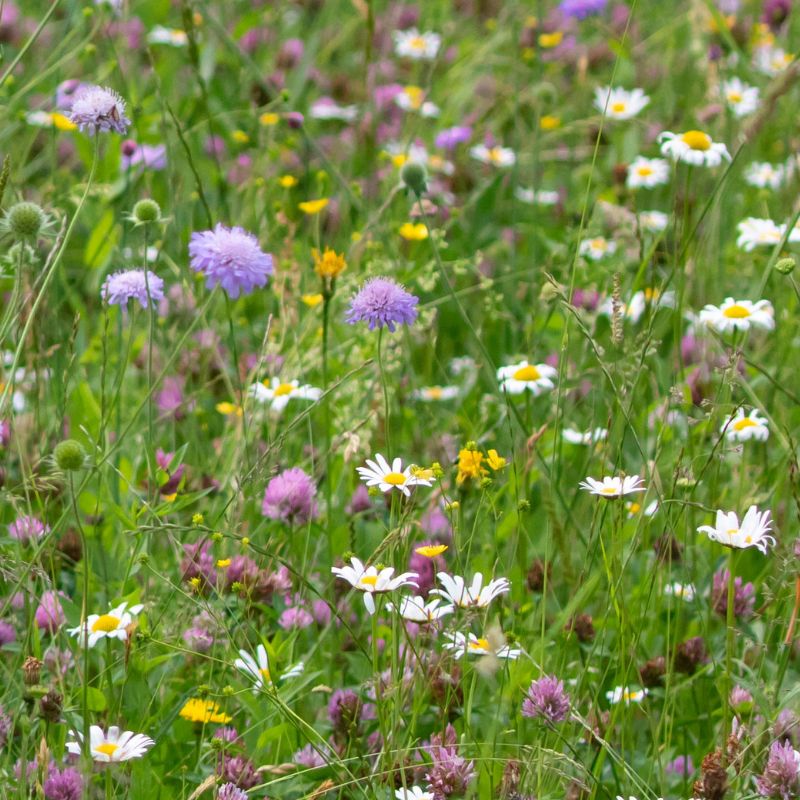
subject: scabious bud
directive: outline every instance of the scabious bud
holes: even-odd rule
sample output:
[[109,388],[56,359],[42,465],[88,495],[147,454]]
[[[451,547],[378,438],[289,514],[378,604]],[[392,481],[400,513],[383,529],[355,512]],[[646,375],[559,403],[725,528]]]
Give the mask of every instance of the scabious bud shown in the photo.
[[34,240],[47,225],[47,217],[41,207],[34,203],[28,202],[20,202],[11,207],[6,214],[5,227],[18,241],[27,241]]
[[65,471],[78,471],[83,468],[86,454],[81,444],[72,438],[61,442],[57,445],[54,451],[55,460],[59,468]]
[[135,203],[132,214],[133,219],[137,225],[143,225],[153,223],[160,221],[161,215],[161,209],[157,202],[151,199],[143,199]]
[[784,275],[789,275],[794,269],[796,265],[795,259],[792,257],[786,257],[778,260],[774,266],[775,270]]
[[409,189],[417,195],[423,194],[427,188],[427,172],[425,166],[417,162],[409,161],[404,164],[401,171],[401,179],[408,189]]

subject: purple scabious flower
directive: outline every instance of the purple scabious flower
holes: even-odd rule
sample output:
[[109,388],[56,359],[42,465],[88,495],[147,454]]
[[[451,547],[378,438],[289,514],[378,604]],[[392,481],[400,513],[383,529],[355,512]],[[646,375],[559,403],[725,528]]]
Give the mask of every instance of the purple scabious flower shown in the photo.
[[12,624],[5,620],[0,620],[0,648],[16,640],[16,633]]
[[454,150],[458,145],[469,141],[472,135],[472,128],[468,126],[456,126],[444,130],[438,133],[434,142],[436,147],[447,150]]
[[12,523],[8,527],[9,536],[14,539],[24,544],[39,540],[50,532],[50,527],[35,517],[25,515],[19,517]]
[[367,322],[370,330],[387,326],[390,332],[395,332],[397,324],[412,324],[417,318],[417,306],[419,299],[405,290],[401,285],[389,278],[378,277],[367,281],[353,298],[345,320],[349,323]]
[[166,168],[166,146],[162,144],[156,145],[139,144],[133,140],[125,140],[121,147],[121,166],[124,171],[137,167],[158,171]]
[[58,109],[63,112],[68,112],[71,110],[76,94],[88,86],[77,79],[67,79],[59,84],[56,90],[55,104]]
[[66,617],[60,602],[58,592],[51,590],[43,592],[38,606],[35,612],[35,621],[40,630],[53,634],[66,622]]
[[[753,616],[755,604],[755,586],[750,582],[744,584],[743,579],[737,575],[734,581],[734,614],[737,619],[747,619]],[[726,568],[714,574],[712,584],[711,599],[713,607],[717,614],[725,618],[727,614],[727,603],[729,572]]]
[[143,309],[148,307],[148,294],[153,307],[164,298],[164,280],[149,270],[124,270],[108,276],[101,287],[101,297],[111,305],[127,306],[128,301],[132,299],[137,300]]
[[70,112],[70,120],[82,130],[92,133],[113,131],[124,135],[132,122],[125,116],[126,106],[125,102],[114,90],[94,85],[87,85],[79,89],[74,95]]
[[608,0],[562,0],[559,6],[560,11],[567,17],[572,17],[578,19],[584,19],[590,16],[601,14],[605,10]]
[[46,800],[79,800],[83,795],[83,779],[79,771],[71,766],[63,769],[58,769],[51,765],[48,776],[43,785],[43,789]]
[[570,697],[564,690],[563,682],[554,676],[544,676],[540,679],[532,681],[522,705],[522,716],[533,718],[541,717],[552,723],[563,722],[568,716],[570,707]]
[[283,471],[271,479],[266,487],[262,505],[262,514],[268,518],[281,520],[290,524],[304,524],[316,517],[318,509],[315,499],[317,490],[313,480],[304,470],[298,467],[294,467]]
[[219,223],[211,230],[192,233],[189,248],[192,269],[203,274],[206,278],[206,287],[212,289],[219,284],[231,298],[237,298],[241,293],[249,294],[257,287],[264,287],[273,271],[273,257],[262,251],[255,236],[240,227],[227,228]]
[[760,795],[778,800],[792,800],[800,794],[800,752],[796,751],[790,743],[773,742],[764,771],[756,780],[757,789]]
[[229,782],[222,785],[219,789],[217,795],[217,800],[247,800],[247,795],[245,791],[241,789],[234,783]]

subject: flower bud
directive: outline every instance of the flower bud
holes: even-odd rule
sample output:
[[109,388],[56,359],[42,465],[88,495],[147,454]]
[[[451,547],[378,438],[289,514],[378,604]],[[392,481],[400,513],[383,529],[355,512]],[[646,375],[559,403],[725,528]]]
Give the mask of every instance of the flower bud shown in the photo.
[[419,195],[423,194],[427,188],[427,172],[424,165],[413,161],[409,161],[404,164],[401,171],[401,178],[403,182],[414,194]]
[[794,269],[796,264],[793,257],[786,257],[778,260],[774,266],[775,270],[784,275],[789,275]]
[[41,207],[34,203],[28,202],[21,202],[14,205],[8,210],[5,222],[8,229],[17,240],[35,240],[47,223],[47,218]]
[[151,199],[142,199],[135,204],[133,210],[132,215],[135,222],[140,225],[158,222],[161,217],[161,209],[157,202]]
[[54,451],[55,460],[59,468],[64,471],[78,471],[83,468],[86,454],[81,444],[77,440],[69,439],[61,442],[57,445]]

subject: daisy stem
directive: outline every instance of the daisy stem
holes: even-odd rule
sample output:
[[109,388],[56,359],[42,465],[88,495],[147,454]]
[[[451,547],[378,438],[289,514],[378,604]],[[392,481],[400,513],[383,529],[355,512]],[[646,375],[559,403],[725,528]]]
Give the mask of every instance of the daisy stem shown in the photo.
[[110,764],[105,767],[105,794],[106,800],[110,800],[114,797],[112,778],[111,769]]
[[383,360],[383,350],[382,346],[383,332],[383,326],[378,331],[378,360],[384,403],[384,436],[387,454],[387,458],[391,464],[392,452],[390,438],[389,397],[385,370]]
[[728,563],[728,580],[726,626],[726,656],[724,689],[725,693],[724,702],[724,720],[722,749],[723,755],[723,762],[727,762],[727,743],[731,728],[731,703],[730,698],[732,686],[734,635],[735,574],[734,570],[735,550],[730,548]]

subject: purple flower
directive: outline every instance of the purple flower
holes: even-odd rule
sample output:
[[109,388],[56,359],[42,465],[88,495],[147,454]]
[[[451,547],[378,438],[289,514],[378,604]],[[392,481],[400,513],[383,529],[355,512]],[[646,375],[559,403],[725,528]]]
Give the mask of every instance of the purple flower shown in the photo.
[[335,734],[348,738],[353,734],[362,714],[362,702],[356,693],[351,690],[338,689],[332,693],[328,706],[328,715]]
[[427,750],[433,760],[432,767],[425,776],[434,795],[435,800],[446,800],[452,796],[460,796],[465,793],[468,785],[476,775],[473,762],[461,757],[458,753],[456,743],[456,736],[452,726],[448,724],[445,734],[432,736]]
[[800,728],[800,720],[794,712],[790,709],[784,709],[779,713],[777,718],[773,727],[773,733],[777,740],[784,742],[788,741],[795,745],[797,744],[797,735]]
[[126,171],[140,165],[143,169],[162,170],[166,168],[166,148],[164,144],[156,145],[139,144],[133,140],[124,140],[121,149],[122,154],[121,161],[121,168]]
[[91,135],[103,131],[113,131],[121,134],[125,134],[131,122],[125,115],[126,107],[125,101],[113,90],[95,85],[87,85],[79,89],[74,96],[70,113],[70,120],[82,130],[87,130]]
[[79,800],[83,795],[83,780],[79,771],[71,766],[60,770],[51,765],[48,776],[43,785],[43,789],[46,800]]
[[223,753],[222,759],[218,766],[217,773],[222,779],[234,784],[238,787],[245,790],[251,788],[260,782],[259,776],[252,762],[244,756],[232,756]]
[[0,748],[4,748],[8,740],[8,736],[12,729],[12,721],[10,716],[8,715],[3,706],[0,705]]
[[284,471],[270,480],[266,488],[262,505],[262,514],[267,517],[284,521],[293,524],[302,524],[306,523],[317,515],[316,488],[312,478],[299,467],[295,467]]
[[435,137],[435,146],[447,150],[453,150],[460,144],[467,142],[471,138],[472,132],[472,128],[468,126],[456,126],[442,131]]
[[199,578],[204,588],[214,584],[216,577],[216,561],[210,550],[210,542],[206,540],[198,543],[188,543],[183,545],[184,557],[181,562],[181,570],[183,579],[189,581],[195,578]]
[[796,751],[789,742],[773,742],[766,765],[763,772],[756,780],[757,789],[760,795],[778,800],[794,800],[800,793],[800,752]]
[[[755,586],[750,582],[744,584],[742,578],[737,576],[734,581],[734,614],[736,618],[747,619],[753,616],[755,603]],[[711,596],[712,605],[717,614],[725,618],[727,614],[727,601],[729,572],[726,568],[714,574]]]
[[273,260],[271,254],[266,254],[261,250],[256,237],[240,227],[227,228],[218,223],[213,230],[192,233],[189,248],[192,269],[203,274],[206,278],[206,285],[210,290],[220,284],[231,298],[237,298],[240,293],[249,294],[256,287],[264,287],[267,283],[268,277],[273,271]]
[[417,318],[417,310],[418,298],[408,292],[400,285],[390,278],[379,277],[367,281],[353,298],[345,320],[352,325],[361,321],[367,322],[370,330],[387,326],[390,332],[394,332],[397,324],[412,324]]
[[306,746],[294,753],[293,758],[294,763],[309,769],[325,766],[327,762],[325,757],[321,754],[320,750],[327,755],[331,751],[325,746],[319,746],[315,747],[311,744],[307,744]]
[[190,402],[184,409],[184,397],[183,392],[185,381],[184,376],[166,376],[163,381],[161,389],[156,396],[156,404],[160,414],[165,417],[170,417],[176,420],[182,419],[185,415],[184,411],[191,409],[192,405]]
[[67,79],[59,84],[56,90],[56,106],[60,111],[69,112],[72,108],[75,96],[79,91],[88,86],[77,79]]
[[112,305],[126,306],[130,299],[138,300],[142,308],[148,308],[148,295],[154,307],[164,296],[164,281],[150,270],[127,270],[108,275],[101,289],[101,297]]
[[695,770],[694,764],[690,755],[680,755],[665,765],[665,773],[679,776],[685,779],[692,775]]
[[221,740],[228,744],[235,744],[239,743],[239,734],[237,729],[232,726],[223,726],[216,729],[212,738]]
[[426,534],[434,538],[438,543],[449,544],[452,539],[452,526],[450,520],[441,507],[437,503],[431,510],[424,514],[420,520],[420,527]]
[[544,676],[540,679],[532,681],[522,705],[522,715],[526,717],[535,718],[541,717],[552,723],[563,722],[568,717],[570,706],[570,697],[565,693],[563,682],[554,676]]
[[562,0],[559,6],[560,11],[567,17],[573,17],[577,19],[583,19],[590,16],[599,14],[603,12],[607,5],[607,0]]
[[0,648],[16,640],[16,633],[12,624],[5,620],[0,620]]
[[217,794],[217,800],[247,800],[247,795],[245,791],[241,789],[234,783],[228,782],[221,786]]
[[43,592],[38,606],[35,612],[35,621],[40,630],[53,634],[66,622],[66,617],[59,599],[58,593],[51,590]]
[[23,544],[27,544],[33,541],[37,541],[50,532],[50,527],[35,517],[25,515],[18,518],[12,523],[8,527],[9,536]]
[[67,649],[60,649],[52,645],[45,651],[43,658],[45,665],[49,671],[55,674],[66,675],[74,663],[74,657],[71,651]]
[[362,482],[356,488],[345,510],[348,515],[353,515],[368,511],[372,509],[372,503],[370,498],[369,491]]
[[295,605],[285,609],[280,616],[278,622],[279,626],[285,630],[302,629],[311,625],[314,621],[314,617],[306,608],[301,605]]

